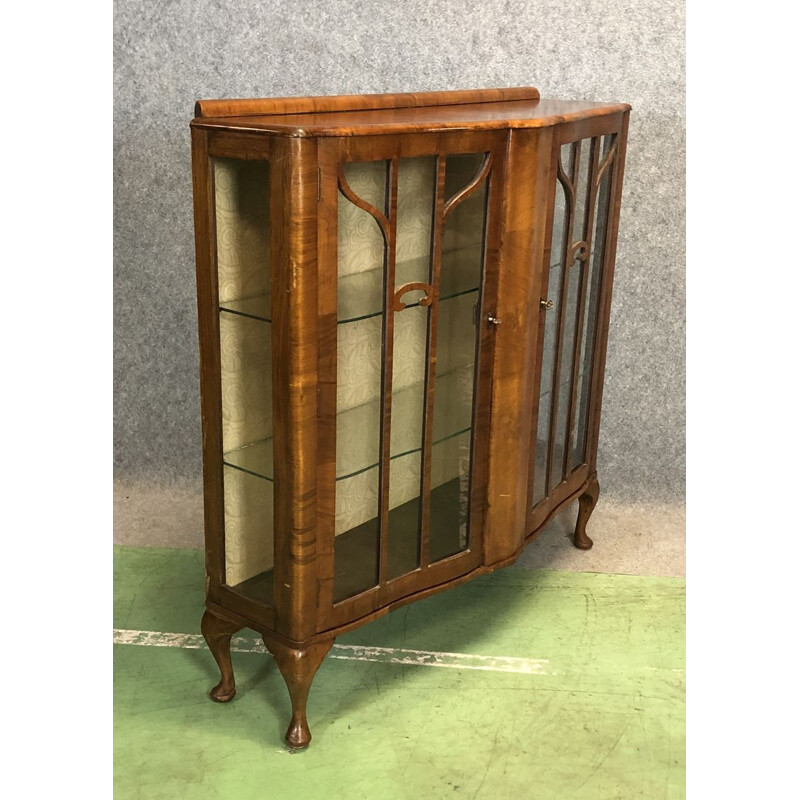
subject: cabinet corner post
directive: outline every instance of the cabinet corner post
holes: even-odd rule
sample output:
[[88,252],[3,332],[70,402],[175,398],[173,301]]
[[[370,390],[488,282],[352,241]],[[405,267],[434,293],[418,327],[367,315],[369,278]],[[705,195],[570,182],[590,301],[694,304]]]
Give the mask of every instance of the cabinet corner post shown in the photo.
[[276,137],[273,144],[275,178],[272,182],[270,202],[274,223],[270,234],[273,269],[272,309],[273,321],[273,387],[275,474],[275,587],[277,632],[294,641],[308,639],[316,630],[316,546],[317,540],[316,475],[318,359],[317,274],[317,141],[309,138]]

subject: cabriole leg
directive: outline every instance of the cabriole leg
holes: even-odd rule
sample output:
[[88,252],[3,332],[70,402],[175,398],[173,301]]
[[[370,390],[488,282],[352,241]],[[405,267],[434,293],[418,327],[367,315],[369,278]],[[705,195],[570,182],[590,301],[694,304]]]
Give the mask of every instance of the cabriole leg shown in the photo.
[[220,670],[221,676],[220,682],[210,690],[211,699],[218,702],[227,702],[233,699],[236,693],[230,648],[232,635],[241,630],[241,626],[206,610],[201,621],[201,631]]
[[312,738],[306,716],[306,705],[311,684],[318,669],[333,644],[333,639],[312,644],[300,650],[290,648],[276,641],[264,637],[265,646],[272,654],[284,678],[290,695],[292,707],[292,717],[285,738],[288,745],[293,748],[302,748],[307,746]]
[[593,546],[593,541],[586,533],[586,525],[598,501],[600,488],[598,480],[595,476],[590,482],[584,492],[579,498],[579,507],[577,521],[573,541],[574,546],[580,549],[587,550]]

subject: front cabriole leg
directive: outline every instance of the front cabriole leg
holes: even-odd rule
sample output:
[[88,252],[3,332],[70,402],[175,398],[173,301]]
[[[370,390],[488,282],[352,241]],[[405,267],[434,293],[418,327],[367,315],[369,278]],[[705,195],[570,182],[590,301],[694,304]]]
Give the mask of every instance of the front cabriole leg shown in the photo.
[[220,682],[211,689],[210,694],[211,699],[218,702],[228,702],[234,698],[236,691],[230,649],[232,635],[242,629],[241,626],[206,609],[201,622],[201,631],[220,670],[221,676]]
[[579,509],[573,541],[574,546],[580,549],[587,550],[593,546],[593,541],[586,533],[586,525],[595,507],[599,497],[600,487],[596,476],[594,476],[589,483],[584,491],[579,498]]
[[333,644],[334,638],[310,644],[300,649],[294,649],[265,636],[264,643],[273,656],[284,678],[290,695],[292,707],[292,717],[285,738],[288,745],[293,748],[302,748],[307,746],[312,738],[306,716],[306,708],[309,691],[315,674]]

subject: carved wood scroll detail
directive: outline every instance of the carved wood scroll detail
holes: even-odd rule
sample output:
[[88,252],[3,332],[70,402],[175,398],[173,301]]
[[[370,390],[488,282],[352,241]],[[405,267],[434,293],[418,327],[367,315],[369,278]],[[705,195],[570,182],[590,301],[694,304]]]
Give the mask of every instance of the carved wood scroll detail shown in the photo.
[[389,226],[389,221],[386,215],[377,208],[357,195],[352,189],[346,179],[344,174],[343,165],[340,164],[338,168],[338,177],[339,189],[346,198],[355,205],[370,214],[377,221],[385,240],[388,240]]
[[424,291],[426,296],[418,301],[418,305],[423,306],[431,306],[434,292],[433,287],[429,284],[418,282],[413,282],[400,287],[395,293],[393,297],[392,310],[398,312],[407,307],[407,304],[400,299],[407,293],[413,291]]
[[488,175],[491,169],[493,161],[493,153],[487,153],[483,163],[473,179],[468,184],[445,203],[443,214],[443,221],[446,221],[449,216],[455,209],[459,205],[477,190]]

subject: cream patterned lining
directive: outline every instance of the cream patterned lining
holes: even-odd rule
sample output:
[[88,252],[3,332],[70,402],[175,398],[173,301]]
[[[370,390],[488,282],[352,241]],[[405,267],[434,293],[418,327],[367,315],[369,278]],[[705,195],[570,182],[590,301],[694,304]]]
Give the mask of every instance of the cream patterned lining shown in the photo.
[[[220,303],[263,295],[268,291],[270,277],[269,248],[269,165],[263,162],[214,159],[217,249]],[[223,451],[228,452],[272,437],[272,374],[271,323],[229,313],[220,313]],[[224,474],[226,584],[235,585],[273,566],[273,483],[226,465]]]

